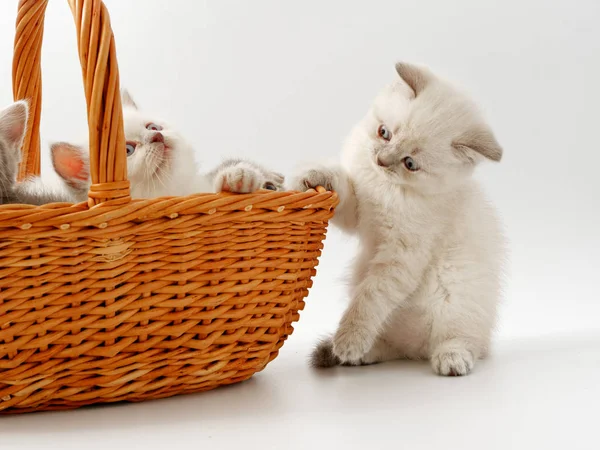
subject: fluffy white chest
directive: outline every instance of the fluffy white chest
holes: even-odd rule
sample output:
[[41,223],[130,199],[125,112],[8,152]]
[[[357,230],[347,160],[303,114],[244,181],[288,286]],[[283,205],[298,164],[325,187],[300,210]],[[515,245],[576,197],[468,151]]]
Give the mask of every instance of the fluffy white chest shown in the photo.
[[432,237],[440,233],[446,221],[435,220],[435,205],[429,204],[423,200],[413,198],[399,187],[386,183],[372,183],[355,183],[355,191],[357,199],[358,221],[358,230],[361,240],[380,246],[384,244],[388,246],[396,245],[399,249],[425,245],[430,242]]

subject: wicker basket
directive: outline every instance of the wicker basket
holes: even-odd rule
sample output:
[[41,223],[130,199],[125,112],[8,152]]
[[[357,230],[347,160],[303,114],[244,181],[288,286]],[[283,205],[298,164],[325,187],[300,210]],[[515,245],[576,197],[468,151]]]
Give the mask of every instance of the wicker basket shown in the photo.
[[[137,401],[205,390],[247,379],[275,358],[302,310],[320,254],[328,221],[338,200],[335,194],[321,189],[309,192],[262,192],[246,195],[210,194],[131,201],[127,179],[125,145],[115,45],[106,8],[100,0],[69,0],[76,24],[88,113],[92,183],[88,203],[70,204],[0,206],[0,411],[5,413],[70,408],[101,402]],[[39,124],[41,105],[41,79],[40,58],[46,0],[20,0],[18,13],[13,74],[15,99],[30,98],[31,113],[20,176],[39,173]]]

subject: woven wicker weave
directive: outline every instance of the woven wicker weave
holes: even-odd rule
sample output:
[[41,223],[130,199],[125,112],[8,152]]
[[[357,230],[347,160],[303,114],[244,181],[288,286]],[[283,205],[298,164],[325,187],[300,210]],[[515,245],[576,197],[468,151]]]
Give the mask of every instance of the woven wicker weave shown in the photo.
[[[126,158],[115,44],[107,11],[100,0],[69,0],[76,26],[88,111],[92,184],[87,204],[17,205],[0,205],[0,409],[3,413],[69,408],[100,402],[135,401],[209,389],[245,380],[275,358],[303,306],[317,264],[328,221],[337,202],[336,194],[319,189],[311,192],[261,192],[247,195],[211,194],[131,201],[126,173]],[[29,98],[32,110],[20,176],[39,173],[39,125],[41,106],[41,47],[46,0],[21,0],[19,4],[13,73],[15,99]]]

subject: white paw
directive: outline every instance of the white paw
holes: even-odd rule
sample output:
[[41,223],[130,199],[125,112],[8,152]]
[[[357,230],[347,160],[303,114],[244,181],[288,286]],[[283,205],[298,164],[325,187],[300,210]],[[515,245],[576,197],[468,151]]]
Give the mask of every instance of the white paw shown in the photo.
[[252,167],[237,165],[239,166],[229,167],[218,173],[215,178],[215,192],[249,193],[254,192],[260,189],[265,181],[263,175],[256,169]]
[[474,366],[474,360],[472,352],[463,347],[462,348],[455,345],[451,346],[446,346],[443,344],[435,350],[431,358],[431,362],[433,369],[438,375],[449,376],[462,376],[470,373]]
[[350,325],[346,325],[342,324],[336,333],[333,340],[333,354],[339,359],[342,364],[358,365],[362,363],[362,359],[372,347],[375,340],[372,333],[365,327]]
[[330,191],[336,190],[337,181],[335,172],[325,167],[315,167],[298,172],[292,179],[291,184],[291,189],[303,192],[307,190],[316,188],[317,186],[321,186]]

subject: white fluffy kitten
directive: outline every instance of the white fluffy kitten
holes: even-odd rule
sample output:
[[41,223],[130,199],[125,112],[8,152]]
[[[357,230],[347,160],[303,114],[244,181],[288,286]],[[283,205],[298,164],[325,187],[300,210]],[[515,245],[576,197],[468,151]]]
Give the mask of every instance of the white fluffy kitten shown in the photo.
[[[227,160],[209,174],[202,174],[195,160],[193,148],[173,127],[164,121],[150,116],[138,109],[130,94],[124,90],[122,94],[124,128],[126,139],[128,173],[132,198],[151,198],[165,196],[181,196],[204,192],[219,192],[223,190],[240,193],[252,192],[261,188],[281,190],[284,178],[279,174],[267,170],[256,164],[240,160]],[[62,142],[51,144],[51,153],[54,169],[70,188],[79,201],[85,201],[90,183],[88,151],[86,147]]]
[[471,175],[479,162],[485,159],[499,161],[503,153],[493,134],[473,103],[463,94],[425,68],[400,62],[396,68],[401,78],[381,92],[366,116],[353,130],[345,146],[341,166],[315,166],[299,173],[292,184],[296,190],[323,185],[338,192],[340,201],[332,222],[347,231],[358,233],[361,248],[353,269],[350,292],[351,301],[333,338],[321,342],[313,352],[312,363],[317,366],[370,364],[398,358],[429,359],[435,372],[442,375],[465,375],[471,371],[476,360],[486,355],[496,320],[505,250],[500,226],[494,210]]

